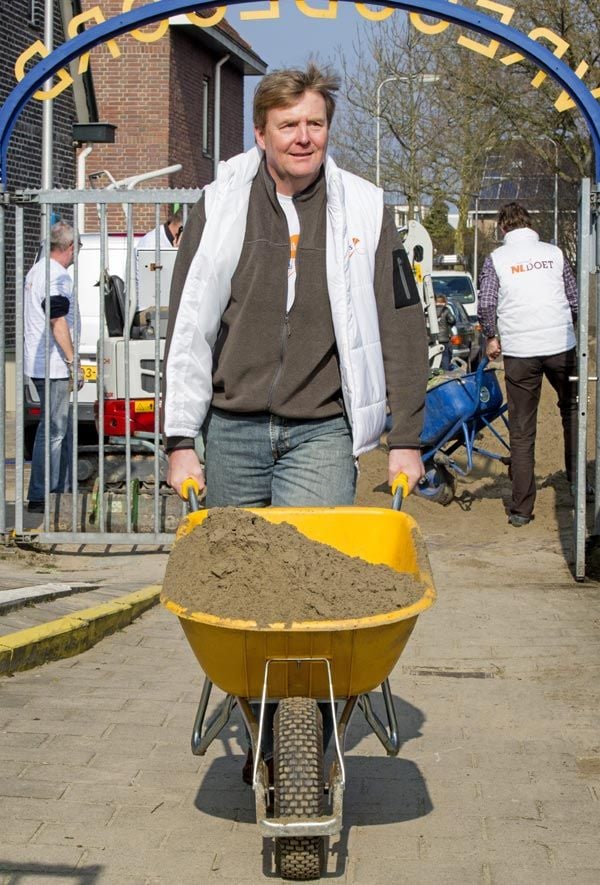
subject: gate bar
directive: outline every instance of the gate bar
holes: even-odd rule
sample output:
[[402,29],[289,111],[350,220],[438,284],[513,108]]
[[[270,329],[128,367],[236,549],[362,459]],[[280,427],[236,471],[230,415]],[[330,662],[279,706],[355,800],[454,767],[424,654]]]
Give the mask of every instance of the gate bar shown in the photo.
[[577,389],[578,407],[577,432],[577,458],[575,484],[574,533],[575,549],[575,580],[582,581],[585,575],[586,509],[586,486],[588,413],[589,331],[589,295],[591,180],[587,178],[582,180],[579,195],[578,218],[578,253],[577,278],[579,297],[577,329],[578,371]]
[[6,288],[5,284],[6,264],[6,254],[5,227],[6,213],[4,196],[0,191],[0,426],[1,430],[0,435],[0,535],[4,535],[6,531],[6,415],[5,388],[6,381],[5,372],[5,339],[6,335],[5,320],[5,306]]

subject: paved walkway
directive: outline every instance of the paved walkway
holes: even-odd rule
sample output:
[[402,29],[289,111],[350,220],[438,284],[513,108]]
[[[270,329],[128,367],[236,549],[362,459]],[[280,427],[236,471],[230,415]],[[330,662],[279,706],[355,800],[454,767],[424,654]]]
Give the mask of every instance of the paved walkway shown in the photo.
[[[399,758],[388,758],[357,714],[347,745],[347,786],[342,837],[331,841],[325,880],[362,885],[476,885],[595,884],[600,881],[600,797],[599,680],[600,600],[597,584],[574,585],[558,554],[551,584],[542,578],[525,539],[517,540],[514,555],[531,561],[531,580],[514,587],[477,546],[461,546],[461,558],[450,559],[447,544],[433,535],[427,539],[440,600],[422,616],[391,680],[399,714],[402,743]],[[0,679],[0,884],[113,883],[120,885],[229,882],[243,885],[276,879],[272,846],[256,832],[252,792],[241,783],[240,721],[236,719],[203,759],[192,756],[188,742],[203,678],[175,618],[156,607],[83,654]],[[123,572],[123,584],[133,590],[133,572]]]

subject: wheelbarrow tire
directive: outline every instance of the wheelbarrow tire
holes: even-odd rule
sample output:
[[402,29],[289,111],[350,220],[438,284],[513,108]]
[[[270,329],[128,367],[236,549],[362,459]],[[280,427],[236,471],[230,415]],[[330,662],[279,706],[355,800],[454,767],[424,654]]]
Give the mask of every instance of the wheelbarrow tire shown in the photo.
[[[324,789],[323,774],[323,731],[321,714],[316,701],[308,698],[295,697],[283,699],[279,704],[274,723],[274,817],[316,818],[322,814]],[[324,837],[283,837],[276,840],[276,855],[280,875],[283,879],[299,881],[320,879],[324,853]]]
[[420,483],[415,486],[414,491],[417,496],[422,497],[439,504],[443,506],[448,506],[455,497],[456,480],[452,473],[440,463],[427,468],[424,479]]

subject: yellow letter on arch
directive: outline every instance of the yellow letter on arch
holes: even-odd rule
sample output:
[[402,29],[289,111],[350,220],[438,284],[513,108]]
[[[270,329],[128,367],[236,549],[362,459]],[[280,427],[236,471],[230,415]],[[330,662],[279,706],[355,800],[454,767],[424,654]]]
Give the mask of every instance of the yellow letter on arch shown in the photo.
[[225,15],[227,10],[226,6],[215,8],[215,12],[210,16],[205,18],[193,12],[186,13],[186,16],[190,22],[202,28],[209,28],[221,22]]
[[[149,43],[155,42],[162,38],[167,33],[169,25],[168,18],[159,22],[155,30],[151,31],[136,29],[129,32],[134,39],[140,42]],[[122,12],[127,12],[131,10],[136,0],[123,0]],[[142,4],[145,1],[141,0]]]
[[[421,14],[417,13],[410,13],[409,17],[411,22],[416,29],[422,33],[430,35],[434,35],[442,33],[448,28],[450,23],[447,21],[440,20],[434,24],[430,24],[422,20]],[[455,5],[458,5],[458,0],[448,0]]]
[[[49,54],[48,50],[41,40],[37,40],[22,53],[16,60],[14,70],[17,81],[19,82],[25,77],[25,65],[36,55],[46,58]],[[42,90],[38,90],[34,93],[33,98],[41,100],[49,100],[55,98],[73,83],[73,79],[66,69],[63,68],[55,73],[59,80],[49,91]]]
[[240,20],[253,20],[276,19],[280,17],[279,5],[279,0],[269,0],[268,8],[263,10],[254,10],[240,11]]
[[372,21],[383,21],[392,15],[396,11],[392,8],[385,8],[377,10],[373,10],[363,3],[356,3],[355,5],[360,15],[366,19]]
[[[494,57],[500,45],[499,41],[494,40],[490,40],[488,44],[483,44],[470,38],[465,37],[461,35],[458,39],[458,44],[472,50],[489,58]],[[477,6],[497,12],[501,14],[500,19],[503,24],[509,24],[516,10],[494,0],[477,0]]]
[[326,9],[316,9],[310,6],[306,0],[295,0],[297,8],[305,15],[312,18],[331,19],[335,19],[337,16],[337,8],[338,4],[337,0],[329,0],[328,4]]
[[[569,43],[554,32],[544,27],[539,27],[532,30],[528,35],[530,39],[537,40],[542,37],[548,40],[554,47],[553,54],[558,58],[562,58],[569,47]],[[516,52],[508,55],[500,59],[503,64],[507,66],[520,62],[525,57],[520,53]],[[538,89],[548,75],[544,72],[540,70],[530,84]]]
[[[79,31],[79,25],[88,22],[92,22],[96,24],[102,23],[106,20],[99,6],[95,6],[89,10],[73,17],[68,24],[67,30],[69,38],[75,37]],[[89,52],[85,52],[80,56],[78,72],[80,74],[87,72],[89,64]],[[121,52],[115,40],[112,39],[105,42],[113,58],[119,57]]]
[[[567,92],[564,89],[556,101],[554,106],[559,113],[569,110],[575,107],[575,103],[571,98]],[[581,81],[589,69],[589,64],[584,60],[580,62],[575,71],[575,74]],[[590,92],[594,98],[600,98],[600,88],[596,88]]]

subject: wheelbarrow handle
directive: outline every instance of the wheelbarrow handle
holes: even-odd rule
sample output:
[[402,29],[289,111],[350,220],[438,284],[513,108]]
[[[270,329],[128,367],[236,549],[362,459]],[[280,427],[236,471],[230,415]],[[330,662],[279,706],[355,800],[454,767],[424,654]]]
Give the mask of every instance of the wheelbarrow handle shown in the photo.
[[192,477],[188,477],[183,482],[181,488],[181,496],[183,500],[188,501],[190,510],[191,512],[199,510],[199,501],[198,501],[200,490],[196,479]]
[[400,511],[405,497],[407,497],[409,493],[409,482],[408,477],[404,472],[399,472],[395,477],[392,483],[391,490],[392,495],[393,495],[392,508],[394,510]]

